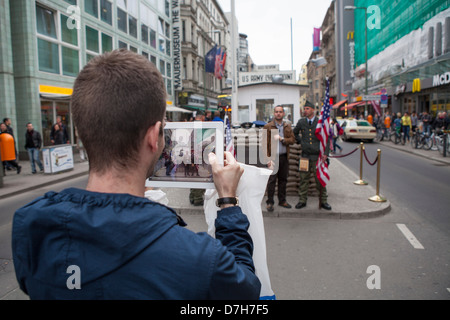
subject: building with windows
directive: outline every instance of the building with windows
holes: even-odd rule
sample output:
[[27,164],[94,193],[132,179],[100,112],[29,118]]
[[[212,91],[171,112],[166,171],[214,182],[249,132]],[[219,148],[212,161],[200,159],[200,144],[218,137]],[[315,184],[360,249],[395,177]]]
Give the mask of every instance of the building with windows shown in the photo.
[[[420,113],[426,111],[434,115],[441,111],[450,111],[450,0],[427,0],[398,1],[380,0],[374,6],[373,1],[365,0],[354,0],[354,6],[358,8],[350,12],[354,17],[354,46],[355,78],[352,85],[352,89],[359,97],[365,90],[365,71],[368,76],[368,95],[374,95],[383,92],[389,97],[385,106],[391,112],[415,112]],[[364,60],[366,47],[368,63]],[[365,37],[367,27],[367,43]]]
[[173,21],[174,4],[178,1],[160,0],[19,0],[0,0],[0,18],[1,55],[0,64],[0,116],[12,118],[18,146],[23,146],[27,122],[32,122],[35,128],[43,134],[44,147],[50,144],[50,130],[59,115],[68,128],[71,144],[77,144],[77,138],[71,115],[70,100],[73,84],[78,73],[90,59],[105,52],[120,48],[125,48],[143,55],[156,65],[164,77],[168,95],[168,105],[174,102],[174,88]]
[[220,79],[216,78],[213,73],[206,72],[205,65],[205,56],[215,46],[220,47],[228,53],[226,49],[229,38],[228,27],[229,23],[224,13],[216,0],[181,0],[181,14],[180,18],[181,22],[182,72],[182,86],[177,93],[177,104],[185,109],[195,111],[199,110],[203,111],[207,109],[213,112],[218,109],[218,97],[225,86],[225,81],[227,77],[227,70],[225,69],[224,76]]

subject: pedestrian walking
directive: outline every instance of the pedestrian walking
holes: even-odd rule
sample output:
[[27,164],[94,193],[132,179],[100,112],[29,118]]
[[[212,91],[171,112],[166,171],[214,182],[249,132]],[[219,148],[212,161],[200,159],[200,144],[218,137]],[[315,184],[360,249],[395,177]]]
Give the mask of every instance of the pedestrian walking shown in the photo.
[[[293,131],[297,142],[301,144],[302,150],[300,165],[303,169],[300,170],[299,202],[296,204],[295,208],[299,209],[306,207],[309,185],[309,180],[312,174],[315,177],[316,187],[321,195],[321,207],[327,210],[331,210],[331,206],[327,202],[328,198],[326,186],[323,188],[317,177],[316,170],[316,166],[320,151],[320,140],[316,137],[315,132],[318,122],[318,117],[315,116],[314,107],[310,102],[306,102],[304,109],[304,113],[305,117],[301,118],[297,123]],[[328,140],[325,150],[324,149],[323,161],[327,160],[330,150],[330,144]],[[304,166],[301,165],[303,161]]]
[[[7,127],[5,123],[0,123],[0,135],[7,135],[8,139],[5,138],[5,141],[2,141],[0,145],[3,149],[9,149],[7,150],[2,150],[2,160],[3,172],[5,176],[5,169],[8,164],[17,170],[17,174],[20,174],[22,166],[18,165],[17,161],[15,146],[15,141],[13,136],[9,133],[8,132]],[[3,156],[7,153],[8,157]],[[3,139],[3,137],[0,137],[0,139],[4,140]]]
[[333,118],[331,124],[332,136],[331,134],[333,147],[333,152],[336,153],[338,148],[340,150],[340,154],[342,151],[342,147],[336,143],[338,142],[339,136],[343,134],[343,130],[340,125],[336,118]]
[[[287,208],[293,208],[286,200],[286,188],[289,171],[289,146],[295,143],[295,138],[290,124],[284,120],[285,112],[283,106],[276,106],[274,109],[274,116],[273,120],[266,124],[262,129],[266,130],[262,145],[267,148],[267,154],[268,158],[275,158],[271,152],[272,150],[272,144],[277,144],[277,148],[278,152],[276,161],[278,161],[278,169],[269,178],[267,188],[267,200],[266,202],[268,211],[273,211],[275,188],[278,182],[278,205]],[[268,162],[268,168],[273,168],[274,163],[272,160]]]
[[38,131],[34,130],[33,124],[29,122],[26,126],[27,130],[25,134],[25,142],[26,140],[25,148],[28,153],[32,171],[32,174],[36,174],[36,169],[35,162],[42,173],[44,169],[39,157],[39,152],[42,144],[42,140],[41,135]]
[[[86,190],[71,188],[56,192],[50,192],[17,211],[14,216],[12,230],[12,253],[16,277],[21,289],[33,299],[55,299],[59,300],[78,299],[206,300],[259,299],[261,287],[253,261],[253,241],[248,232],[249,221],[239,206],[236,196],[237,189],[243,170],[230,153],[226,152],[223,167],[213,153],[208,154],[215,186],[219,197],[214,239],[206,233],[197,233],[185,228],[186,224],[173,209],[145,198],[145,181],[152,174],[164,148],[164,120],[167,95],[163,77],[156,67],[143,56],[127,50],[115,50],[92,58],[75,79],[71,103],[73,119],[89,157],[89,176]],[[123,119],[129,124],[123,127]]]

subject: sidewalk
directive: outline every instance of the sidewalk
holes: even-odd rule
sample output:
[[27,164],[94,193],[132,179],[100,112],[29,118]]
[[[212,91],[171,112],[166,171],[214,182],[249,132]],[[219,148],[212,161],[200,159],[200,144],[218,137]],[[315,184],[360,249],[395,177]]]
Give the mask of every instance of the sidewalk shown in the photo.
[[[260,206],[264,217],[295,218],[315,218],[338,219],[348,219],[371,218],[386,214],[390,209],[390,204],[389,200],[383,203],[378,203],[367,200],[370,197],[376,195],[375,187],[370,185],[359,186],[352,183],[360,178],[337,159],[333,159],[329,169],[330,173],[330,182],[327,187],[328,195],[328,202],[332,207],[331,211],[319,209],[319,201],[318,197],[309,197],[308,202],[306,207],[301,209],[295,209],[295,206],[298,202],[298,196],[287,196],[287,201],[292,207],[290,210],[279,206],[275,195],[275,203],[273,212],[268,212],[266,208],[266,198],[265,196]],[[189,201],[189,189],[178,189],[161,188],[167,195],[169,202],[168,206],[174,208],[180,216],[190,214],[204,214],[203,207],[191,205]]]
[[78,153],[74,153],[74,168],[71,170],[54,174],[47,174],[39,172],[39,169],[36,164],[37,174],[31,174],[31,166],[29,160],[23,160],[19,161],[19,164],[22,168],[21,173],[17,174],[16,170],[6,171],[3,177],[3,187],[0,187],[0,199],[12,196],[35,189],[78,177],[87,174],[88,172],[89,165],[87,161],[82,161]]
[[[371,218],[386,214],[390,209],[390,202],[379,203],[368,201],[369,197],[376,195],[375,186],[362,186],[354,185],[352,181],[359,180],[358,176],[350,170],[337,159],[333,159],[329,169],[331,180],[327,187],[328,191],[328,202],[332,207],[331,211],[319,209],[318,197],[309,197],[307,207],[300,209],[294,209],[298,201],[298,196],[288,196],[287,200],[292,206],[291,210],[279,206],[275,198],[274,212],[268,212],[266,208],[265,197],[261,204],[261,209],[264,216],[273,217],[300,218],[320,218],[343,219]],[[29,161],[21,161],[22,173],[17,175],[16,171],[6,171],[6,176],[3,177],[3,186],[0,190],[0,199],[19,194],[31,190],[50,185],[88,174],[88,162],[82,162],[78,154],[74,152],[74,169],[64,172],[55,174],[31,173]],[[193,206],[189,201],[189,189],[175,188],[161,188],[166,194],[169,201],[168,205],[176,210],[180,215],[195,214],[204,214],[203,207]]]

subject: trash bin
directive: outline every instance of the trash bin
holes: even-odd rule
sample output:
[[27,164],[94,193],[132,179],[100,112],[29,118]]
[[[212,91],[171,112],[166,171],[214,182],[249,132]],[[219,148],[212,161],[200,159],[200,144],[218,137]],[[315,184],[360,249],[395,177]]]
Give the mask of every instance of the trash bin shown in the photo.
[[[8,161],[15,160],[16,158],[14,139],[10,134],[6,133],[2,133],[1,135],[0,133],[0,160],[3,161]],[[0,170],[0,187],[3,187],[3,165]]]

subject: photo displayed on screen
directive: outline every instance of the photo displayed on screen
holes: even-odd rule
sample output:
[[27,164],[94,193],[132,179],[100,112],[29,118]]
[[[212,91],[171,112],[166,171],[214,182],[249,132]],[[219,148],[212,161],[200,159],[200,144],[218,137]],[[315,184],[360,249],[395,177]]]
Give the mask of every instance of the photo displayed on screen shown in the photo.
[[178,128],[174,129],[164,129],[165,139],[165,146],[161,156],[156,165],[153,176],[148,180],[159,181],[172,181],[187,182],[191,181],[208,182],[212,182],[212,170],[208,160],[208,153],[215,152],[216,142],[216,129],[192,128]]

